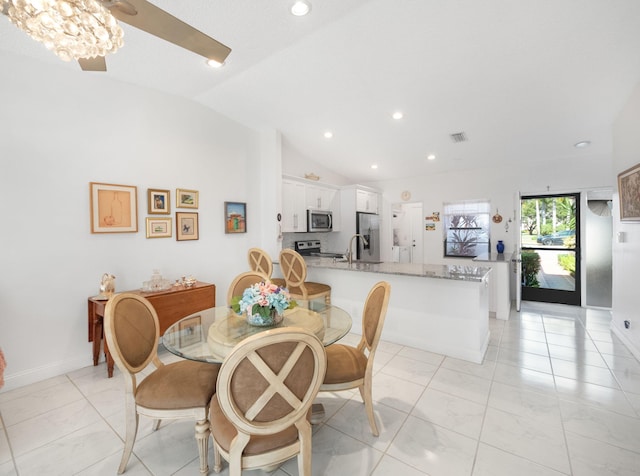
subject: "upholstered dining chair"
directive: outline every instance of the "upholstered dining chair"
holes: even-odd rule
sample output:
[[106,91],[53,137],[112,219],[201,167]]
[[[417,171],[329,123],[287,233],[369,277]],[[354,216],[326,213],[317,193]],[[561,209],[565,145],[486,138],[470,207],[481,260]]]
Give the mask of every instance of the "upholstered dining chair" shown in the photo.
[[280,253],[280,266],[285,280],[286,286],[291,296],[296,299],[309,300],[324,298],[326,304],[329,305],[331,300],[331,288],[328,284],[306,281],[307,269],[304,259],[299,253],[291,249],[283,249]]
[[[118,474],[124,473],[134,445],[138,427],[139,414],[154,419],[153,429],[157,431],[161,419],[175,419],[192,418],[196,420],[195,433],[200,459],[200,473],[208,473],[208,444],[210,432],[209,406],[213,396],[220,365],[184,360],[165,365],[158,357],[157,350],[159,339],[159,324],[156,311],[146,298],[132,293],[121,293],[111,298],[106,305],[104,319],[104,331],[106,340],[115,363],[124,376],[125,390],[126,439]],[[139,381],[139,373],[151,363],[157,368]]]
[[254,272],[261,273],[265,276],[265,279],[269,279],[273,283],[279,286],[285,286],[285,280],[281,278],[272,278],[273,268],[273,263],[271,258],[267,252],[260,248],[255,247],[249,249],[248,255],[248,259],[250,270]]
[[252,271],[248,271],[240,274],[236,276],[230,285],[228,289],[227,298],[227,304],[231,305],[232,298],[235,296],[242,296],[244,290],[254,284],[259,283],[266,280],[263,274],[258,272]]
[[327,361],[327,371],[320,391],[327,391],[331,392],[358,388],[365,405],[366,412],[373,435],[378,437],[379,431],[377,427],[373,410],[372,386],[373,363],[375,354],[381,335],[390,296],[390,284],[382,281],[374,285],[367,296],[363,311],[362,322],[362,337],[356,347],[336,343],[326,347]]
[[243,469],[265,468],[269,472],[283,462],[297,455],[299,476],[311,476],[311,439],[310,408],[325,375],[326,359],[323,345],[315,335],[301,328],[285,327],[273,329],[256,334],[238,343],[222,364],[219,377],[216,396],[211,403],[211,421],[215,455],[214,472],[221,472],[221,457],[229,462],[229,476],[240,476]]

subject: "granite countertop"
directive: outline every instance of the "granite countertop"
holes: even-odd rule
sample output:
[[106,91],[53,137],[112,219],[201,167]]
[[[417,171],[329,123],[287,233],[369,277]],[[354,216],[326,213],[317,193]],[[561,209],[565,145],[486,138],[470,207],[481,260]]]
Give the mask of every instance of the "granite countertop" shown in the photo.
[[505,253],[497,253],[491,252],[493,253],[484,253],[474,258],[473,257],[473,261],[478,262],[509,262],[510,260],[505,255]]
[[492,269],[489,267],[470,265],[443,265],[388,262],[377,263],[355,262],[351,264],[345,261],[337,261],[331,258],[315,257],[305,257],[305,262],[308,268],[318,268],[364,272],[413,276],[473,282],[481,282],[488,274]]

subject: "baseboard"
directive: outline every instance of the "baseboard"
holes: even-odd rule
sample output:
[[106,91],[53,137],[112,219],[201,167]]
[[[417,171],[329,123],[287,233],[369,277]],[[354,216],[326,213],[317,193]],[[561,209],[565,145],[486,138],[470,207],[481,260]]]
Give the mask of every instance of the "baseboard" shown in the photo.
[[[91,356],[83,356],[63,361],[51,363],[47,365],[38,367],[15,373],[4,373],[5,385],[0,391],[2,393],[54,377],[85,367],[92,364]],[[11,369],[8,366],[7,370]]]
[[633,355],[636,359],[640,361],[640,350],[628,337],[628,332],[626,329],[622,329],[616,325],[616,321],[612,320],[610,327],[612,332],[622,341],[627,348]]

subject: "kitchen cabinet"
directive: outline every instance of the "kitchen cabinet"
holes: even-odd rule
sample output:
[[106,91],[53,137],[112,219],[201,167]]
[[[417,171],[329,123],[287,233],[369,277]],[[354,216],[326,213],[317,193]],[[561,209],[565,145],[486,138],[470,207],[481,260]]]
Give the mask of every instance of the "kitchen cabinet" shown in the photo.
[[331,188],[314,185],[307,185],[305,190],[306,198],[306,206],[308,209],[327,210],[331,210],[334,204],[334,200],[337,190]]
[[288,180],[283,180],[282,185],[282,232],[307,232],[306,200],[306,187],[304,183]]
[[363,212],[374,213],[378,214],[378,195],[376,192],[360,189],[356,189],[356,211]]

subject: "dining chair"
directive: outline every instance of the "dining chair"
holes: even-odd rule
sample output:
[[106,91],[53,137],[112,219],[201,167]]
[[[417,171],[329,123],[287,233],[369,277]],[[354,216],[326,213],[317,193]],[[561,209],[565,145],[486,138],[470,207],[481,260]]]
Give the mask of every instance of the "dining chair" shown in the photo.
[[374,285],[367,296],[363,311],[362,322],[362,337],[356,347],[336,343],[326,347],[327,363],[327,372],[319,391],[328,391],[332,392],[358,388],[362,399],[365,405],[366,412],[373,435],[378,437],[379,433],[373,412],[372,385],[373,362],[382,331],[389,300],[391,287],[389,283],[382,281]]
[[[213,396],[220,365],[186,360],[165,364],[158,358],[157,351],[159,340],[159,324],[156,311],[147,299],[131,292],[114,295],[107,303],[104,316],[104,332],[107,343],[115,363],[124,376],[126,431],[125,446],[117,474],[122,474],[125,470],[135,442],[138,426],[139,414],[154,419],[153,430],[157,430],[162,419],[177,419],[192,418],[196,420],[195,433],[200,459],[200,473],[208,473],[208,444],[210,432],[209,406]],[[151,363],[156,368],[145,377],[137,375]]]
[[265,279],[269,279],[273,283],[279,286],[285,286],[285,280],[281,278],[272,278],[273,268],[273,263],[271,258],[267,252],[260,248],[255,247],[249,249],[248,255],[248,259],[250,270],[254,272],[261,273],[265,276]]
[[258,283],[265,281],[264,274],[253,271],[248,272],[244,272],[236,276],[233,280],[228,289],[227,298],[227,304],[231,305],[232,298],[235,296],[242,296],[245,289],[246,289],[252,285]]
[[280,253],[280,266],[285,280],[286,286],[292,298],[306,300],[312,300],[320,298],[324,298],[326,304],[329,305],[331,301],[331,288],[328,284],[306,281],[307,269],[304,259],[299,253],[291,249],[283,249]]
[[323,345],[317,337],[308,331],[298,327],[283,327],[269,330],[254,335],[238,343],[224,361],[220,370],[216,395],[211,404],[211,421],[215,455],[214,472],[220,472],[222,468],[221,457],[229,463],[229,476],[240,476],[243,469],[264,468],[270,472],[281,463],[297,455],[299,476],[311,476],[311,439],[310,408],[325,375],[326,359]]

